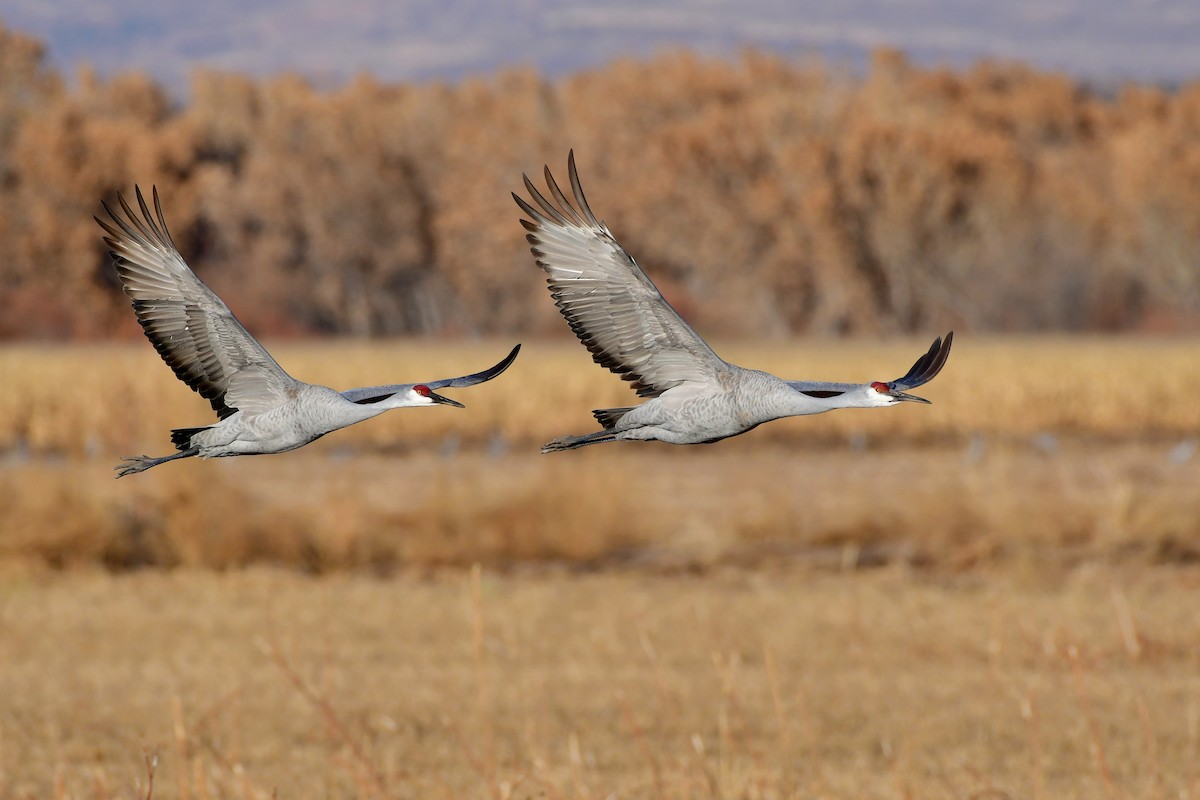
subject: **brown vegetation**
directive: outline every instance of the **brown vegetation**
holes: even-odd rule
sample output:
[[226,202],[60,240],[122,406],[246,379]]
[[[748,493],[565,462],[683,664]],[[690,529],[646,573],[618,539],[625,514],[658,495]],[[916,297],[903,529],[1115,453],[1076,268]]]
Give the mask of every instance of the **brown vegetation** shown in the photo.
[[468,345],[405,341],[272,345],[296,376],[339,387],[467,372],[496,361],[519,332],[554,331],[494,383],[455,393],[469,408],[391,413],[285,456],[181,462],[118,482],[110,469],[121,454],[168,451],[167,430],[212,418],[145,344],[0,347],[0,796],[17,798],[524,797],[926,797],[1200,797],[1194,600],[1200,536],[1200,368],[1192,339],[959,339],[947,370],[923,391],[935,405],[787,420],[702,449],[624,443],[554,458],[535,452],[549,436],[593,428],[588,409],[631,399],[568,338],[531,263],[507,190],[574,146],[595,208],[705,333],[775,337],[717,347],[729,359],[799,378],[886,379],[899,374],[929,341],[790,341],[783,334],[932,330],[1155,329],[1193,326],[1200,315],[1200,86],[1169,94],[1134,86],[1107,100],[1052,74],[988,64],[963,73],[916,69],[884,50],[863,80],[750,52],[732,63],[674,53],[550,82],[524,70],[455,85],[383,86],[367,78],[324,93],[291,76],[259,83],[237,75],[198,74],[182,107],[146,76],[81,77],[74,89],[45,67],[39,44],[0,27],[0,337],[140,337],[90,219],[103,197],[156,183],[184,254],[257,333],[490,333],[502,337]]
[[1195,655],[1200,636],[1194,573],[1162,569],[1138,576],[1101,567],[1046,581],[996,576],[932,582],[900,570],[853,575],[732,572],[698,579],[613,574],[564,576],[443,573],[384,581],[341,574],[317,579],[270,571],[7,577],[0,587],[0,796],[19,799],[148,797],[144,752],[156,760],[154,800],[306,798],[607,798],[1032,798],[1196,798],[1199,787]]
[[[776,422],[726,442],[695,448],[621,442],[570,455],[540,456],[537,446],[558,434],[593,430],[589,408],[623,404],[632,397],[623,383],[592,364],[578,345],[535,343],[495,382],[454,393],[468,408],[399,411],[330,435],[299,452],[267,457],[183,462],[115,482],[111,468],[122,455],[169,453],[168,429],[209,421],[209,407],[176,381],[148,345],[64,347],[22,345],[0,349],[0,374],[23,376],[0,385],[0,558],[62,567],[100,564],[119,570],[147,565],[228,568],[266,561],[321,572],[348,568],[389,573],[403,567],[544,562],[679,569],[784,561],[824,565],[902,563],[954,570],[981,564],[1040,561],[1061,565],[1093,560],[1182,563],[1200,559],[1200,476],[1197,347],[1190,341],[1119,339],[980,341],[962,337],[944,374],[922,390],[935,405],[849,411]],[[275,348],[282,364],[300,376],[339,387],[471,371],[496,360],[510,343],[463,346],[418,342],[289,345]],[[869,380],[896,376],[926,342],[807,342],[719,347],[729,357],[787,375]]]
[[964,72],[916,69],[896,53],[881,50],[863,79],[754,52],[727,62],[677,52],[646,62],[623,61],[553,83],[522,69],[457,84],[383,85],[365,76],[335,91],[318,91],[295,76],[259,82],[237,75],[198,72],[182,107],[146,76],[126,73],[104,81],[84,71],[73,90],[46,68],[39,45],[0,27],[0,229],[8,248],[0,279],[0,336],[95,336],[135,330],[90,217],[116,192],[157,183],[178,242],[191,263],[260,332],[314,331],[365,334],[531,331],[558,326],[527,251],[508,192],[547,161],[561,170],[568,147],[575,147],[595,208],[681,307],[707,332],[761,334],[961,328],[1009,330],[1162,328],[1196,323],[1200,304],[1200,85],[1170,93],[1132,86],[1107,99],[1057,76],[1014,65],[984,64]]
[[[1171,441],[1200,432],[1200,345],[1191,337],[1047,337],[983,338],[959,335],[945,372],[918,393],[935,402],[931,408],[908,405],[881,411],[852,410],[770,423],[720,446],[734,450],[770,443],[840,446],[852,441],[887,447],[943,443],[962,444],[973,436],[1019,441],[1043,432],[1109,441]],[[125,344],[73,346],[28,344],[0,346],[0,401],[0,451],[76,457],[170,450],[169,428],[208,424],[213,418],[209,405],[177,381],[146,341]],[[332,434],[308,449],[404,454],[426,452],[450,441],[531,451],[557,434],[587,432],[596,426],[589,409],[625,405],[637,400],[623,381],[597,366],[563,327],[558,341],[528,340],[510,370],[488,385],[447,392],[468,406],[462,411],[443,408],[395,412]],[[388,381],[426,380],[476,371],[499,360],[514,343],[511,338],[465,343],[413,340],[267,343],[284,368],[300,379],[343,389]],[[929,344],[928,338],[829,340],[814,339],[713,343],[719,353],[732,361],[790,378],[859,381],[896,379]]]

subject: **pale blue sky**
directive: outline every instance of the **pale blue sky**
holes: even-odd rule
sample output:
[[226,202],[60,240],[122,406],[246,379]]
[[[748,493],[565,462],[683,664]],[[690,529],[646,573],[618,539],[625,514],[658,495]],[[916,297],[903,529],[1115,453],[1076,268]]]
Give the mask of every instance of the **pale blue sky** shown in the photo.
[[6,25],[46,40],[53,63],[69,73],[83,60],[107,74],[137,67],[180,92],[190,69],[199,66],[263,75],[295,70],[324,83],[337,83],[362,70],[386,80],[454,78],[527,63],[552,76],[599,64],[621,55],[645,56],[663,47],[688,46],[711,55],[733,53],[745,45],[760,45],[795,57],[816,54],[860,66],[868,49],[885,43],[901,48],[920,63],[967,64],[984,57],[1022,60],[1104,84],[1129,79],[1172,83],[1200,77],[1200,2],[1193,0],[845,0],[835,3],[806,0],[644,0],[606,3],[595,0],[349,0],[337,4],[322,0],[77,0],[7,0],[0,15]]

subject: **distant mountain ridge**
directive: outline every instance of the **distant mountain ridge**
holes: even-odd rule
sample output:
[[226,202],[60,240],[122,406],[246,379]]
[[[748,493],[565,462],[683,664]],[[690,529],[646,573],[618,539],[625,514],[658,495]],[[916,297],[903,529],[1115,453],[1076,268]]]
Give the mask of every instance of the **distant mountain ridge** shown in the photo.
[[861,0],[832,4],[798,0],[744,0],[734,3],[661,0],[600,4],[569,0],[446,0],[396,3],[385,0],[354,0],[334,6],[319,0],[217,0],[204,4],[175,0],[131,0],[106,6],[75,0],[8,0],[0,17],[6,25],[46,41],[53,64],[68,73],[86,61],[105,75],[139,69],[179,93],[186,90],[189,71],[198,67],[265,75],[294,70],[324,85],[339,84],[363,71],[385,80],[454,80],[526,63],[550,77],[598,65],[625,55],[645,57],[664,49],[684,47],[706,54],[731,54],[749,45],[801,58],[811,54],[858,67],[872,48],[886,44],[904,51],[917,63],[961,66],[985,58],[1025,61],[1093,83],[1142,82],[1177,83],[1200,75],[1200,5],[1192,0],[1164,0],[1135,4],[1111,0],[1011,0],[1005,3],[935,0],[925,3]]

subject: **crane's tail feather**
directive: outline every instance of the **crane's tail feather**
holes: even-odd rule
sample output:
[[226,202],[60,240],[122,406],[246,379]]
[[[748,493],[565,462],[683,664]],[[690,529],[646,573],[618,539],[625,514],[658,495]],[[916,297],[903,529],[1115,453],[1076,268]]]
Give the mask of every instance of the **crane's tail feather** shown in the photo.
[[171,433],[171,440],[178,450],[183,451],[191,448],[191,440],[194,435],[209,428],[205,427],[196,427],[194,428],[189,428],[173,429]]
[[569,435],[560,437],[544,445],[541,450],[542,454],[575,449],[593,444],[615,441],[617,437],[614,433],[606,430],[580,436],[573,436]]
[[633,409],[633,407],[623,407],[619,408],[597,409],[592,412],[596,420],[607,430],[611,430],[624,415]]
[[132,474],[142,472],[160,464],[179,459],[199,455],[199,448],[190,448],[178,453],[163,457],[156,458],[143,455],[123,458],[122,463],[113,468],[117,471],[116,479]]

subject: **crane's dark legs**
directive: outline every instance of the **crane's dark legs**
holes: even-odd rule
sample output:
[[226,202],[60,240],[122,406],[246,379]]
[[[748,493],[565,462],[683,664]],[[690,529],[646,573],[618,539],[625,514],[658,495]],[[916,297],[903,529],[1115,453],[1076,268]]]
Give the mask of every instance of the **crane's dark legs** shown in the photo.
[[544,445],[541,452],[546,453],[574,449],[593,444],[614,441],[618,438],[615,433],[606,430],[580,436],[573,436],[569,435],[560,437]]
[[117,478],[123,477],[127,475],[141,472],[163,463],[183,458],[199,455],[199,448],[194,447],[165,457],[154,458],[144,455],[124,458],[122,463],[113,468],[117,471]]

